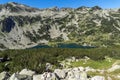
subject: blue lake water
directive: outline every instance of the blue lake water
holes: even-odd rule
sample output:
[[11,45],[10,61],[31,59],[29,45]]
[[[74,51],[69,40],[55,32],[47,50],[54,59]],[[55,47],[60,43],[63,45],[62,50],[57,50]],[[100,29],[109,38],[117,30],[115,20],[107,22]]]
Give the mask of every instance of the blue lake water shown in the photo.
[[53,48],[47,45],[38,45],[30,48]]
[[87,46],[83,46],[78,44],[72,43],[67,44],[61,43],[59,43],[59,45],[58,43],[56,47],[52,47],[47,45],[38,45],[30,48],[34,48],[32,49],[37,48],[85,48],[83,49],[88,48],[94,48],[96,47]]

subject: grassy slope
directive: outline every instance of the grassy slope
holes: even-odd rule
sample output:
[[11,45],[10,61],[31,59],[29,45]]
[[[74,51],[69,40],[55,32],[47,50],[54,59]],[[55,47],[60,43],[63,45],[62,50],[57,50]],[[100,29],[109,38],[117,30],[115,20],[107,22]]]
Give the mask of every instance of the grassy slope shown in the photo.
[[[91,58],[90,62],[84,65],[84,64],[81,63],[83,62],[74,63],[75,66],[79,66],[81,64],[84,66],[91,66],[95,68],[105,68],[103,67],[107,68],[107,66],[111,65],[111,63],[107,63],[104,59],[105,56],[108,56],[114,58],[113,61],[114,63],[114,59],[120,59],[120,49],[119,49],[120,47],[115,47],[113,48],[101,48],[85,49],[81,49],[77,48],[77,49],[72,48],[74,49],[60,48],[51,48],[35,49],[19,50],[11,50],[1,51],[0,53],[0,57],[2,57],[7,56],[11,58],[12,60],[7,62],[1,63],[0,64],[0,72],[4,70],[4,65],[5,63],[9,63],[8,67],[10,72],[12,73],[18,71],[19,71],[24,68],[26,68],[37,71],[38,73],[42,73],[45,69],[45,63],[49,62],[50,63],[56,66],[57,67],[59,67],[59,63],[58,60],[62,60],[61,61],[65,59],[66,58],[74,56],[77,58],[84,58],[82,57],[87,56]],[[38,65],[42,64],[41,65],[41,66]]]
[[82,59],[81,61],[72,63],[73,66],[75,67],[84,66],[82,67],[87,67],[87,66],[91,67],[95,69],[107,69],[111,67],[112,65],[116,60],[114,59],[110,62],[106,60],[97,61],[93,60],[89,60],[85,63],[84,59],[83,61]]

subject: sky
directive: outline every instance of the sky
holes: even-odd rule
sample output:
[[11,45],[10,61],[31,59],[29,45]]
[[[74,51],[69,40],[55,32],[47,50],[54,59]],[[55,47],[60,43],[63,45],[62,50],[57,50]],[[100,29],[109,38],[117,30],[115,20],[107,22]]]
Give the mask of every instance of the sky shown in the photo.
[[96,5],[101,7],[104,8],[120,8],[120,0],[0,0],[0,4],[3,4],[9,2],[17,2],[23,4],[25,4],[32,7],[41,8],[49,8],[57,6],[57,7],[61,8],[62,7],[66,7],[77,8],[81,6],[85,6],[90,7],[96,6]]

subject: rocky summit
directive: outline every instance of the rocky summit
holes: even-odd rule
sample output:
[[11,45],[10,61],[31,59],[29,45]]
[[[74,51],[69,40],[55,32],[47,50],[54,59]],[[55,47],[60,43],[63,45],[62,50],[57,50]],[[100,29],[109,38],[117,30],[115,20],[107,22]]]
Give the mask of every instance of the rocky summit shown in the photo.
[[64,43],[65,42],[69,42],[73,43],[76,42],[80,44],[81,45],[98,46],[103,47],[113,45],[120,45],[120,33],[120,9],[103,9],[97,6],[93,7],[87,7],[83,6],[78,8],[57,8],[57,7],[42,9],[33,8],[26,5],[21,4],[13,2],[8,2],[10,3],[2,4],[0,6],[0,49],[23,49],[35,46],[36,45],[43,43],[48,45],[49,43],[53,42],[55,43],[60,42]]

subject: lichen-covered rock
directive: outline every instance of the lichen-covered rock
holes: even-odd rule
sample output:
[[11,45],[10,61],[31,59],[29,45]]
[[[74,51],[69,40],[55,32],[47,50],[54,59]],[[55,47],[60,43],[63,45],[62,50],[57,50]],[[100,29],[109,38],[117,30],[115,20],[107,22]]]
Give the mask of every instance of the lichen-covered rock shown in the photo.
[[38,75],[33,75],[33,80],[56,80],[57,78],[54,73],[45,72],[45,73]]
[[12,74],[10,78],[7,80],[20,80],[15,76],[18,74],[15,73],[13,74]]
[[33,75],[33,80],[43,80],[41,79],[42,75]]
[[6,72],[1,72],[0,75],[0,80],[6,80],[11,76]]
[[32,71],[28,69],[24,69],[18,74],[22,75],[33,76],[35,73],[35,71]]
[[58,78],[63,79],[66,77],[66,74],[64,70],[59,69],[55,69],[54,72]]

